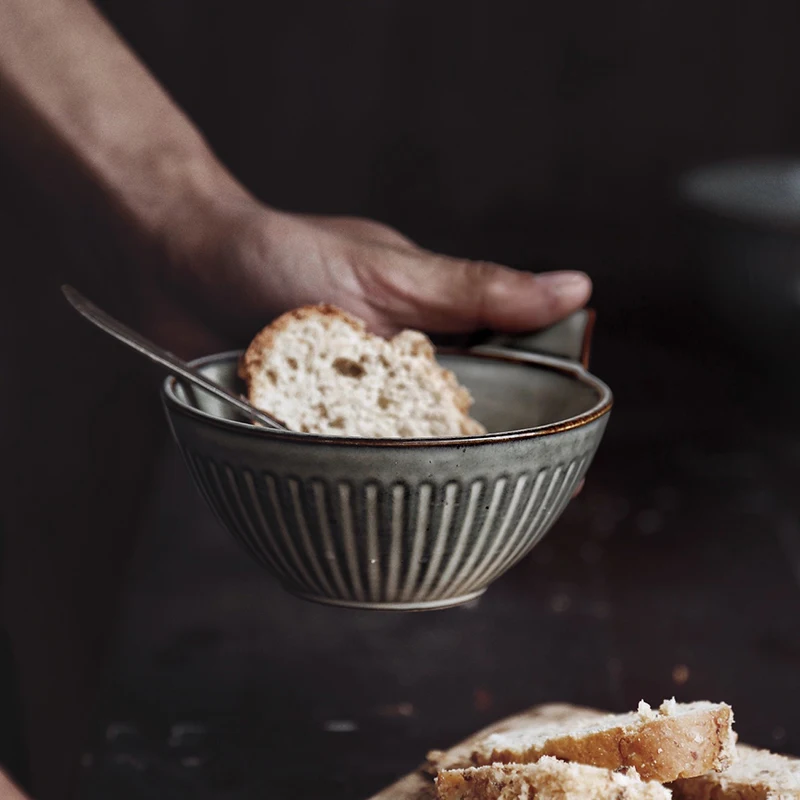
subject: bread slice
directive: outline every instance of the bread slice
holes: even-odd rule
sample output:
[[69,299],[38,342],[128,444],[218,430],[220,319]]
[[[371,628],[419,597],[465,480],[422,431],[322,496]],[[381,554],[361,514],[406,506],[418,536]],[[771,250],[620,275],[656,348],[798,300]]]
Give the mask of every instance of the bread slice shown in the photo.
[[473,400],[467,390],[458,384],[454,375],[436,362],[433,345],[423,333],[405,330],[389,340],[368,333],[363,322],[330,305],[301,307],[280,317],[255,337],[239,363],[239,374],[247,384],[249,401],[296,431],[319,434],[377,438],[435,438],[484,434],[486,429],[468,415]]
[[679,780],[672,785],[673,795],[677,800],[800,800],[800,760],[779,755],[743,745],[737,745],[737,762],[721,773],[712,772],[695,778]]
[[527,765],[501,764],[440,772],[436,780],[437,797],[441,800],[510,800],[536,798],[540,800],[670,800],[670,790],[655,782],[643,782],[633,769],[624,773],[578,764],[571,764],[545,755],[536,763]]
[[438,750],[430,750],[422,770],[434,776],[441,770],[470,767],[476,763],[476,750],[484,747],[484,742],[492,736],[498,734],[509,734],[521,729],[535,729],[541,732],[549,731],[559,735],[580,725],[608,717],[608,713],[592,708],[563,703],[551,703],[538,706],[528,711],[503,720],[473,735],[455,747],[446,751]]
[[679,704],[673,700],[664,702],[657,711],[641,701],[638,711],[626,714],[604,716],[570,724],[536,723],[507,732],[490,735],[473,746],[472,764],[487,765],[497,762],[510,763],[534,763],[544,756],[615,770],[632,766],[644,780],[654,780],[664,783],[729,768],[734,758],[735,737],[732,730],[733,713],[729,705],[706,702]]

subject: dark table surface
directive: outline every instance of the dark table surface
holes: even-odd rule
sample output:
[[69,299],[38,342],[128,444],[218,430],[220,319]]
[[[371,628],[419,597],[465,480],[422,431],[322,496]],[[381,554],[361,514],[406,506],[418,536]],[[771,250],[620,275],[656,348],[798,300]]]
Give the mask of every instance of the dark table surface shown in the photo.
[[714,347],[701,354],[631,336],[607,335],[597,342],[593,370],[615,389],[616,409],[583,493],[534,552],[470,606],[443,612],[405,615],[346,611],[307,604],[286,594],[239,550],[205,510],[173,449],[166,452],[142,541],[115,664],[92,750],[85,754],[86,798],[330,798],[363,799],[417,765],[429,748],[447,746],[493,720],[542,702],[565,701],[617,710],[631,709],[641,697],[655,704],[664,698],[725,700],[733,705],[741,740],[800,756],[800,429],[797,394]]

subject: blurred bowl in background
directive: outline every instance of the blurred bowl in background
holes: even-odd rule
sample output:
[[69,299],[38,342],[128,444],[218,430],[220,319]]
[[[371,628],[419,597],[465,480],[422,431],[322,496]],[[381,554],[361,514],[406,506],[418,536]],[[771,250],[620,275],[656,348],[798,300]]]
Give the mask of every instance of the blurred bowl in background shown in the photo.
[[786,157],[730,161],[704,166],[682,176],[678,183],[679,202],[689,213],[691,228],[691,262],[699,279],[709,308],[727,336],[739,346],[767,362],[780,361],[800,347],[800,159]]

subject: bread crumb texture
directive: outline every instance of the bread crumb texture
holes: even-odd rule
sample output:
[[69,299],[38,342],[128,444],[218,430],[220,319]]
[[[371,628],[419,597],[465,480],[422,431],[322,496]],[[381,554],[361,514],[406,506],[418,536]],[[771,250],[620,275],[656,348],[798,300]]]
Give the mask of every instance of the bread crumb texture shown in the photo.
[[499,764],[440,772],[436,781],[436,789],[439,800],[528,800],[533,797],[542,800],[571,800],[581,798],[588,800],[669,800],[671,791],[657,783],[642,781],[634,770],[614,772],[590,766],[567,763],[546,755],[533,765]]
[[437,364],[432,343],[422,332],[404,331],[389,340],[367,332],[364,323],[331,305],[308,306],[283,315],[256,336],[240,361],[239,374],[247,382],[249,402],[283,422],[291,430],[324,435],[376,438],[434,438],[484,434],[486,429],[468,415],[473,400],[466,388],[460,386],[453,373]]

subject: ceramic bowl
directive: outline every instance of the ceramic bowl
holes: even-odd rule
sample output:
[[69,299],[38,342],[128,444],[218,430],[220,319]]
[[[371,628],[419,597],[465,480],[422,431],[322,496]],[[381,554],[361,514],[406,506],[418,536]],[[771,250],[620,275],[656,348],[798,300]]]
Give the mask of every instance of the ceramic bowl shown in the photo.
[[[374,440],[271,431],[251,426],[208,395],[170,378],[164,383],[163,396],[170,425],[197,487],[223,525],[257,562],[272,572],[292,594],[325,604],[370,609],[419,610],[451,607],[472,600],[531,550],[559,517],[589,467],[605,429],[613,400],[609,388],[585,369],[592,312],[581,312],[554,328],[526,340],[500,341],[464,352],[441,353],[439,358],[473,392],[475,416],[491,431],[483,436],[420,440]],[[226,353],[199,359],[194,365],[224,385],[235,386],[238,353]]]
[[702,167],[683,176],[678,185],[679,198],[689,214],[693,236],[691,257],[698,275],[702,276],[706,300],[716,322],[740,348],[785,371],[787,357],[793,359],[800,345],[800,160],[793,158],[767,158],[723,162]]

